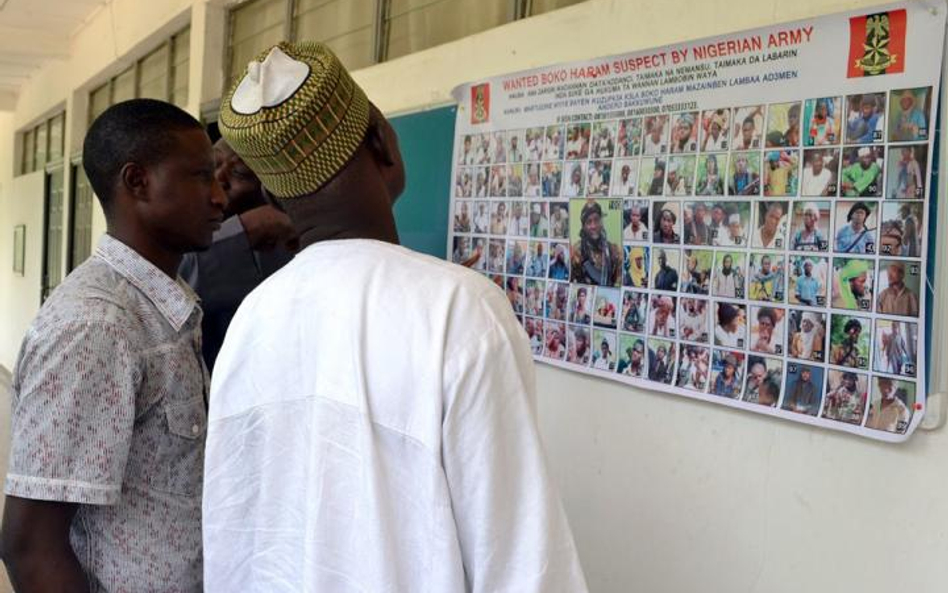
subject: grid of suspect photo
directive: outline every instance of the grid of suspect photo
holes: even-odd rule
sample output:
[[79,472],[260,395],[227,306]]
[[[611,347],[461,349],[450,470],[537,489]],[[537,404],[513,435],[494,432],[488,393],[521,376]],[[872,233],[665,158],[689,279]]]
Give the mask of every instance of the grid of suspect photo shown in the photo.
[[762,103],[753,103],[467,134],[458,136],[453,173],[451,259],[481,273],[505,291],[538,359],[560,361],[573,367],[769,408],[782,415],[800,414],[887,432],[904,432],[911,421],[923,367],[924,318],[922,313],[931,151],[932,87],[923,87]]

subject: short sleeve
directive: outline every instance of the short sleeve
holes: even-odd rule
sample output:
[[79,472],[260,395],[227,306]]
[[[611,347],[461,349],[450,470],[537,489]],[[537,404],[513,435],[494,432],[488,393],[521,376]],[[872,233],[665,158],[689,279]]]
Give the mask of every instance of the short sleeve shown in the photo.
[[6,494],[24,498],[85,504],[114,504],[119,498],[135,420],[136,393],[141,377],[135,357],[130,351],[127,337],[121,328],[111,324],[85,322],[31,330],[24,343],[15,373],[10,461],[5,490]]

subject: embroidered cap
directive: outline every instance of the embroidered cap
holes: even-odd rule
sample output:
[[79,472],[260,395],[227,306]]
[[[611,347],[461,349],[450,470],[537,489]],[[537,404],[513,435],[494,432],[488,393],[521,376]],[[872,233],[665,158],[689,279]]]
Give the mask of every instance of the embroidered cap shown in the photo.
[[351,159],[363,140],[369,122],[369,102],[364,92],[355,82],[332,51],[322,44],[314,42],[289,43],[283,42],[260,54],[248,67],[241,79],[226,94],[222,103],[219,126],[224,139],[257,175],[268,190],[279,198],[293,198],[316,192],[336,175]]

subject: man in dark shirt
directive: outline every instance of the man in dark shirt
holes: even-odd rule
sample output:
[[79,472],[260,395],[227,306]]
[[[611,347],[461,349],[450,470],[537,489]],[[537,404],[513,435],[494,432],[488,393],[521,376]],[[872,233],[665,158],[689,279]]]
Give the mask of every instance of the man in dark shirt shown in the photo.
[[208,369],[212,370],[230,323],[243,299],[268,277],[290,261],[297,241],[290,218],[266,195],[259,179],[222,138],[214,146],[215,174],[228,199],[226,218],[219,231],[214,234],[214,243],[208,251],[186,254],[178,273],[200,296],[204,313],[202,324],[203,339],[202,354]]

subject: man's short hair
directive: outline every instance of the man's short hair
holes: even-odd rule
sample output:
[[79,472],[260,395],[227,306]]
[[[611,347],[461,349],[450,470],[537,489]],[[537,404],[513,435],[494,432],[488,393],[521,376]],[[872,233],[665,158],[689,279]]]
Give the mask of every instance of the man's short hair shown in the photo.
[[195,118],[175,105],[152,99],[135,99],[115,104],[104,111],[92,124],[84,140],[82,164],[90,183],[107,215],[110,211],[118,179],[124,165],[131,162],[146,165],[157,163],[168,157],[176,148],[175,132],[203,128]]

